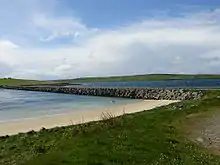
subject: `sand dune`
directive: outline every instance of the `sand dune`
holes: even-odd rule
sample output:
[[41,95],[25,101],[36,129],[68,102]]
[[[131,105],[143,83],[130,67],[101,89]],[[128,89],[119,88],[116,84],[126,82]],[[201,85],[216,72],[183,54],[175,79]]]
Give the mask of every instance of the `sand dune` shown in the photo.
[[75,124],[83,123],[85,122],[101,120],[101,114],[104,112],[108,112],[116,116],[119,116],[125,113],[128,114],[128,113],[132,113],[139,112],[145,110],[149,110],[156,107],[167,105],[171,103],[177,102],[178,101],[170,100],[143,100],[132,103],[121,105],[117,105],[103,109],[91,109],[73,112],[65,114],[39,118],[33,119],[26,119],[19,121],[13,121],[0,123],[0,136],[17,134],[18,133],[23,132],[27,132],[31,130],[39,131],[42,127],[47,128],[52,128],[58,126],[65,126]]

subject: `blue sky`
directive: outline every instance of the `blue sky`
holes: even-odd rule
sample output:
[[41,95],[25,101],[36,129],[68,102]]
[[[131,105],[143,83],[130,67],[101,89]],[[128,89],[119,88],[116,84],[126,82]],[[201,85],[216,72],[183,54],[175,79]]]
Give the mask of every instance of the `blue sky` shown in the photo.
[[214,0],[165,0],[125,0],[29,0],[9,0],[11,1],[0,0],[0,77],[10,77],[42,79],[72,78],[86,76],[101,76],[156,73],[220,73],[220,38],[220,1]]
[[220,1],[216,0],[165,0],[167,1],[161,0],[109,0],[105,1],[101,0],[63,0],[63,7],[69,10],[73,9],[73,12],[81,18],[86,22],[88,26],[105,28],[117,26],[146,18],[154,16],[159,16],[156,14],[160,14],[164,12],[170,16],[175,16],[183,13],[184,12],[196,12],[197,10],[206,9],[210,10],[220,5]]

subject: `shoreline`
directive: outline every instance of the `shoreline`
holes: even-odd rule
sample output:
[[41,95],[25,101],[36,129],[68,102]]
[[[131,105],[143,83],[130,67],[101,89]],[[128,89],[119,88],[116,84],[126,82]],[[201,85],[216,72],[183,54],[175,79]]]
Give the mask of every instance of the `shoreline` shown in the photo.
[[[137,99],[131,102],[119,103],[117,103],[115,104],[102,106],[98,107],[94,108],[96,107],[91,107],[86,110],[82,108],[74,109],[74,111],[68,112],[69,111],[59,113],[51,114],[42,115],[34,117],[17,118],[13,119],[6,120],[2,120],[2,122],[0,119],[0,124],[9,123],[18,122],[20,121],[40,119],[53,117],[58,116],[60,116],[70,114],[74,114],[79,112],[90,111],[94,111],[102,109],[102,110],[104,109],[115,108],[113,107],[123,106],[129,104],[138,103],[144,100]],[[88,96],[91,97],[102,97],[100,96]],[[126,97],[125,99],[127,99]]]
[[43,127],[47,129],[55,127],[66,126],[71,125],[80,124],[93,121],[97,121],[101,120],[101,115],[104,113],[110,113],[116,117],[121,115],[126,114],[134,113],[152,109],[160,106],[164,106],[173,103],[178,102],[178,100],[142,100],[132,103],[128,103],[119,105],[115,105],[110,107],[94,109],[90,109],[73,112],[68,113],[64,114],[59,114],[48,116],[36,118],[26,119],[18,121],[12,121],[0,122],[0,136],[11,135],[17,134],[20,133],[24,133],[32,130],[37,131],[38,131]]

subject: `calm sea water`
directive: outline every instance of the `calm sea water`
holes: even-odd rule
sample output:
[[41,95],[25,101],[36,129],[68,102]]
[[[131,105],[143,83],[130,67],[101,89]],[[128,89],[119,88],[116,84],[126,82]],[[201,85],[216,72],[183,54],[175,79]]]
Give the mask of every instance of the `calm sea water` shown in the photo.
[[142,87],[161,88],[165,88],[163,87],[170,88],[210,88],[220,88],[220,79],[189,79],[187,80],[175,80],[157,81],[141,81],[123,82],[101,82],[89,83],[85,83],[81,84],[84,86],[97,87]]
[[135,100],[119,98],[114,98],[116,102],[112,103],[113,98],[86,96],[71,95],[65,94],[50,93],[36,92],[28,91],[10,90],[0,89],[0,122],[11,120],[17,120],[25,118],[34,118],[43,116],[60,114],[85,109],[101,108],[103,107],[121,104],[130,102],[134,102]]

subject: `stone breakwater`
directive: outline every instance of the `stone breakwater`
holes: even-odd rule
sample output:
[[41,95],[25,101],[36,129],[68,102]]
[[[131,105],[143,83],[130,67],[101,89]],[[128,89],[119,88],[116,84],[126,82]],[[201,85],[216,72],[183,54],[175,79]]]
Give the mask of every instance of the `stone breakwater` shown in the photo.
[[50,86],[52,87],[38,86],[23,86],[19,87],[3,87],[1,88],[10,89],[21,90],[34,91],[47,92],[62,93],[80,95],[100,96],[111,97],[120,97],[138,99],[145,99],[164,100],[192,100],[201,98],[204,94],[204,91],[200,90],[193,91],[182,89],[173,89],[147,88],[103,88],[75,87],[58,87]]

